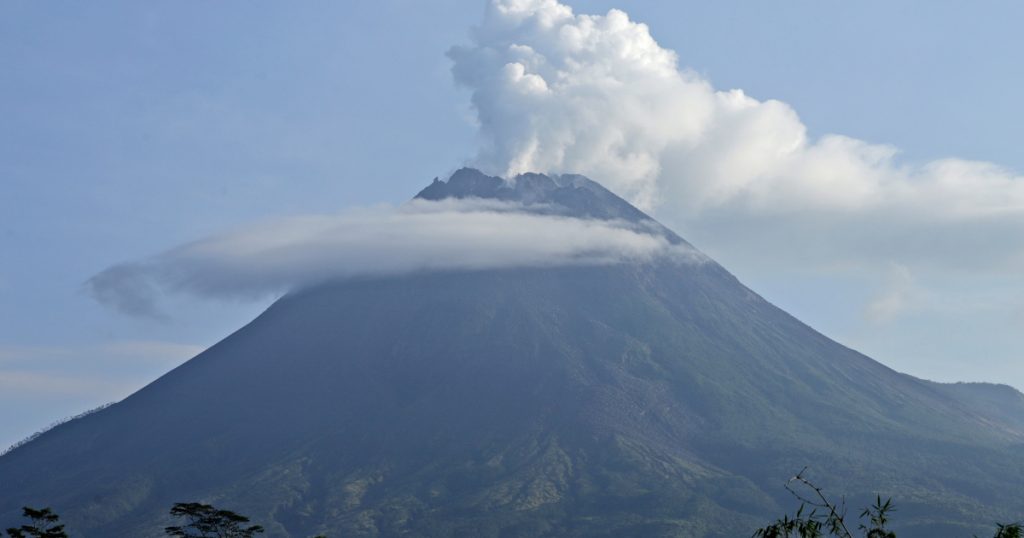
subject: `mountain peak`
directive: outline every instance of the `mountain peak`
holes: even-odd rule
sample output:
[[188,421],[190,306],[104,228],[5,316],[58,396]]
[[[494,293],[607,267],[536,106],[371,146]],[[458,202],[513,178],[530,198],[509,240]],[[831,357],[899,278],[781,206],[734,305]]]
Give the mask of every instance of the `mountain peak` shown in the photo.
[[509,179],[488,175],[476,169],[465,167],[454,172],[447,181],[437,179],[417,194],[415,199],[432,200],[478,198],[520,203],[530,211],[580,218],[604,220],[619,220],[648,225],[654,231],[669,238],[674,243],[682,242],[681,238],[648,215],[596,182],[584,176],[576,174],[549,175],[540,173],[523,173]]
[[[809,465],[827,483],[844,484],[852,499],[874,500],[882,476],[886,494],[905,500],[901,538],[971,534],[998,520],[1020,517],[1019,485],[1024,479],[1024,396],[1005,386],[936,384],[901,374],[829,339],[757,296],[716,263],[685,264],[659,259],[648,262],[421,272],[334,281],[286,295],[251,323],[121,402],[65,423],[0,457],[0,529],[15,523],[24,505],[53,506],[81,536],[124,538],[151,536],[167,523],[167,506],[183,500],[223,503],[265,525],[268,536],[478,536],[485,537],[622,536],[747,536],[792,500],[781,486],[796,468]],[[636,223],[632,228],[678,237],[620,198],[584,176],[525,174],[507,180],[467,168],[426,187],[417,199],[478,198],[504,200],[529,212]]]

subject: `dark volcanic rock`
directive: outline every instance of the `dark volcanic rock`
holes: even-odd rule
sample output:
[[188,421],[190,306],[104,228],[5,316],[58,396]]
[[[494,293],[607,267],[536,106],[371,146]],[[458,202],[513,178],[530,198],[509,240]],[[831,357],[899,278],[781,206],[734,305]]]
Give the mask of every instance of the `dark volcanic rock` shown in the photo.
[[[54,429],[0,458],[0,525],[12,522],[23,504],[54,507],[80,537],[158,537],[172,502],[205,501],[249,515],[273,536],[580,536],[742,536],[793,505],[781,484],[805,465],[828,491],[847,494],[852,513],[876,493],[896,496],[901,537],[967,535],[1024,515],[1017,485],[1024,479],[1024,401],[1009,387],[939,385],[900,374],[821,335],[751,292],[717,264],[660,261],[639,265],[450,272],[338,282],[288,294],[250,324],[120,403]],[[521,203],[531,210],[644,223],[654,221],[597,184],[579,176],[522,175],[510,183],[466,168],[424,189],[419,198],[478,197]]]
[[488,176],[473,168],[462,168],[454,173],[447,182],[435,180],[418,194],[415,198],[430,200],[478,198],[517,202],[540,211],[546,211],[576,217],[609,220],[613,219],[631,222],[656,222],[644,213],[595,182],[581,175],[565,175],[551,176],[530,173],[517,176],[509,181],[498,177]]

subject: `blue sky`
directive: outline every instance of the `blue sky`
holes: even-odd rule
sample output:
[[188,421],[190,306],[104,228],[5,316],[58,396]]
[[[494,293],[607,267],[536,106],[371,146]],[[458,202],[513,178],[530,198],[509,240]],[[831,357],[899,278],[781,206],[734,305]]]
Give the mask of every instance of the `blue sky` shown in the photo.
[[[381,1],[289,5],[268,3],[82,4],[6,3],[0,22],[0,249],[0,446],[14,442],[54,420],[122,397],[249,321],[270,303],[271,297],[226,300],[168,295],[166,320],[125,316],[93,301],[84,284],[90,277],[119,262],[141,259],[180,244],[263,219],[403,202],[430,181],[474,159],[479,141],[468,89],[454,84],[447,49],[471,42],[469,28],[482,20],[484,0],[416,2]],[[1017,172],[1024,171],[1024,115],[1016,91],[1024,82],[1024,72],[1017,68],[1024,41],[1015,27],[1024,10],[1017,2],[751,2],[570,1],[576,13],[603,14],[614,7],[647,24],[657,43],[718,89],[740,88],[757,100],[777,99],[795,110],[811,138],[833,133],[900,148],[899,162],[908,166],[946,157],[992,162]],[[928,263],[902,256],[933,240],[926,232],[863,226],[875,235],[839,237],[802,225],[787,235],[746,236],[731,231],[750,220],[699,219],[668,203],[654,212],[764,296],[828,335],[902,371],[937,380],[992,380],[1024,387],[1024,287],[1014,265],[977,256],[969,264],[931,254]],[[834,254],[854,239],[863,265]],[[1020,252],[1020,237],[1004,233],[999,248]],[[965,233],[961,242],[983,242],[991,235]],[[965,257],[947,246],[949,258]]]

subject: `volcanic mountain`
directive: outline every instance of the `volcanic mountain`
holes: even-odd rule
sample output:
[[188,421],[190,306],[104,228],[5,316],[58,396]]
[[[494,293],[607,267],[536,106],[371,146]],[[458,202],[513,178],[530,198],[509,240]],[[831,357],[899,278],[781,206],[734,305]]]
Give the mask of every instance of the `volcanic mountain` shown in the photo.
[[[712,260],[658,260],[601,265],[429,272],[335,281],[289,293],[239,331],[119,403],[59,426],[0,457],[0,524],[12,523],[22,505],[53,506],[79,537],[159,537],[173,502],[204,501],[248,515],[272,536],[462,536],[485,537],[594,536],[742,536],[796,505],[782,484],[805,465],[818,484],[846,497],[853,515],[876,494],[895,496],[900,537],[991,533],[992,523],[1024,516],[1018,485],[1024,481],[1024,396],[1007,386],[974,384],[941,385],[902,374],[829,339],[761,298]],[[685,247],[684,240],[596,183],[581,176],[522,175],[508,181],[465,168],[421,191],[419,199],[490,198],[521,204],[524,210],[632,222]]]

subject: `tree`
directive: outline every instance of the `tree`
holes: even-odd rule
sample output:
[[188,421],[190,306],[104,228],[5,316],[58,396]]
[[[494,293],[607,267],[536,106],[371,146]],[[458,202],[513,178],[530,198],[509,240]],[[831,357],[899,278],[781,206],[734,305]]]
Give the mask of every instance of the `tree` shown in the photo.
[[8,528],[7,532],[11,538],[67,538],[68,536],[64,530],[64,525],[60,523],[58,515],[49,507],[40,509],[35,509],[27,506],[23,508],[23,516],[31,520],[30,524],[23,525],[17,528]]
[[[806,467],[786,482],[785,487],[801,504],[792,519],[787,515],[771,524],[755,531],[754,538],[817,538],[827,536],[842,538],[855,538],[846,523],[845,501],[835,502],[827,498],[821,489],[805,477]],[[876,496],[876,503],[861,512],[860,518],[868,517],[869,525],[858,525],[865,538],[895,538],[895,534],[886,528],[889,513],[895,510],[891,498],[883,502],[880,496]],[[804,513],[809,506],[810,512]]]
[[[845,504],[843,500],[836,502],[826,497],[822,489],[806,478],[806,468],[785,483],[785,488],[800,502],[800,506],[792,517],[785,515],[768,526],[755,530],[753,538],[823,538],[827,536],[837,538],[855,538],[847,527]],[[895,532],[888,529],[889,514],[895,510],[891,497],[882,502],[881,496],[876,494],[876,501],[860,513],[860,520],[867,518],[867,524],[860,524],[858,528],[865,538],[896,538]],[[997,524],[997,531],[993,538],[1024,538],[1024,527],[1021,523]]]
[[261,525],[245,526],[251,521],[246,517],[230,511],[218,509],[211,505],[192,502],[194,503],[175,503],[169,512],[173,517],[184,518],[189,522],[185,525],[165,527],[166,535],[187,538],[250,538],[265,531]]
[[1014,523],[1012,524],[997,524],[997,531],[993,538],[1024,538],[1024,526],[1020,523]]

